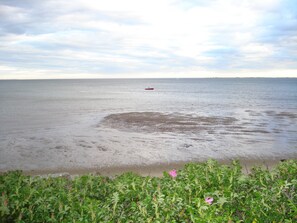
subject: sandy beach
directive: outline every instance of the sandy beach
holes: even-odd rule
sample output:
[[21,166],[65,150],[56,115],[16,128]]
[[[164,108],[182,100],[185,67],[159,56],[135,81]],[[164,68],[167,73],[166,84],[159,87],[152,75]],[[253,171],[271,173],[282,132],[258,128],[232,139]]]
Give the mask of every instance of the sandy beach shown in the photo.
[[[189,162],[202,162],[212,158],[224,164],[228,164],[234,160],[240,160],[243,167],[243,172],[248,173],[254,165],[260,165],[270,169],[281,160],[297,158],[297,154],[295,150],[284,152],[270,150],[266,151],[259,148],[254,148],[247,151],[240,149],[221,146],[214,148],[217,144],[218,137],[224,136],[224,141],[234,142],[234,137],[244,137],[245,147],[251,148],[254,144],[251,140],[268,140],[264,137],[272,134],[280,134],[283,130],[269,128],[268,123],[262,122],[259,126],[252,122],[248,123],[233,117],[205,116],[199,116],[192,114],[149,112],[132,112],[128,113],[120,113],[108,115],[101,119],[97,125],[91,128],[87,124],[82,131],[87,135],[74,140],[78,131],[67,136],[65,131],[69,131],[69,127],[59,133],[66,136],[61,143],[53,142],[53,138],[47,137],[48,131],[44,131],[17,142],[18,138],[7,144],[6,159],[11,156],[11,160],[6,160],[7,165],[1,171],[20,169],[27,174],[34,175],[56,174],[75,175],[94,173],[111,176],[131,171],[141,175],[161,176],[163,172],[172,169],[179,169]],[[288,122],[295,123],[296,115],[292,113],[274,113],[265,111],[257,116],[267,114]],[[40,148],[33,144],[39,141],[48,148]],[[100,141],[98,139],[98,130],[102,133]],[[13,161],[13,157],[18,159],[17,162]],[[199,149],[204,144],[203,150]],[[1,165],[5,162],[2,158]],[[55,139],[59,138],[56,134]]]
[[[143,176],[148,176],[159,177],[163,176],[163,172],[167,172],[173,169],[179,170],[183,168],[186,164],[194,162],[174,162],[172,163],[148,165],[132,165],[120,166],[97,168],[73,168],[69,169],[65,168],[57,169],[47,169],[39,170],[23,171],[24,174],[34,176],[47,176],[60,177],[58,176],[71,177],[78,176],[86,174],[92,174],[112,177],[120,175],[127,172],[131,172]],[[241,163],[243,173],[248,174],[252,172],[252,167],[260,167],[263,169],[272,170],[276,165],[285,160],[286,159],[278,160],[272,160],[268,159],[266,160],[237,160]],[[216,160],[221,164],[228,165],[232,165],[233,160]]]
[[12,90],[15,82],[6,82],[0,96],[0,139],[0,171],[21,170],[30,174],[53,174],[68,173],[72,175],[97,172],[106,175],[113,175],[128,171],[133,171],[142,175],[160,176],[162,172],[173,168],[178,169],[188,162],[202,162],[212,159],[225,163],[235,160],[241,160],[244,170],[248,171],[255,163],[270,167],[281,159],[297,159],[297,123],[296,102],[294,94],[296,88],[292,87],[290,92],[286,87],[292,85],[292,81],[284,80],[270,80],[272,86],[279,86],[277,94],[273,95],[264,80],[249,79],[245,80],[207,80],[153,80],[156,90],[148,93],[138,86],[145,84],[143,80],[123,81],[119,80],[93,81],[85,80],[83,85],[78,81],[49,81],[17,82],[21,93]]

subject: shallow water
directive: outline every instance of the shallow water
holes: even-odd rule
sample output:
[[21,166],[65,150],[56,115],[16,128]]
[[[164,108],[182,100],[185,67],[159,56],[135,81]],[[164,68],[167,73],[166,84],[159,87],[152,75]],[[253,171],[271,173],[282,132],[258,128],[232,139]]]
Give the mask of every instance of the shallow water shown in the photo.
[[[17,169],[31,170],[69,168],[91,168],[122,165],[159,163],[192,160],[204,160],[209,158],[226,159],[234,158],[259,159],[297,158],[297,79],[248,79],[133,79],[111,80],[46,80],[24,81],[0,81],[0,170]],[[144,88],[149,86],[154,87],[155,91],[145,91]]]

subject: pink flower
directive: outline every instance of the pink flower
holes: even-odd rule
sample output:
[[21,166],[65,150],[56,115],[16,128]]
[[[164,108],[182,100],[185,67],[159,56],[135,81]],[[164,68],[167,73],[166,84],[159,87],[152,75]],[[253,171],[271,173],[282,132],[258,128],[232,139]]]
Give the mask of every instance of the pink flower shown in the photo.
[[175,178],[177,175],[177,171],[174,169],[170,171],[169,174],[172,178]]
[[211,205],[214,199],[211,197],[206,197],[205,199],[205,203],[206,202],[210,205]]

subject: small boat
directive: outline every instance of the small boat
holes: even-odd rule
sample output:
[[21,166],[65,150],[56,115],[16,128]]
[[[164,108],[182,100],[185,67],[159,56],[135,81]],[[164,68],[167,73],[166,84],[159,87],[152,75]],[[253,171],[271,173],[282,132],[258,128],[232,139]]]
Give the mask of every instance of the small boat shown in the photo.
[[151,87],[147,87],[147,88],[144,89],[146,90],[153,90],[155,89]]

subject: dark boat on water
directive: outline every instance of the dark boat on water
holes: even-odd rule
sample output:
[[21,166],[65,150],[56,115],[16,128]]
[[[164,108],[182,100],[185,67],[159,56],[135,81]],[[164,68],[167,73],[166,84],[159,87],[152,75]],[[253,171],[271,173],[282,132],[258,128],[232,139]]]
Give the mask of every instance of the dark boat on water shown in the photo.
[[147,88],[144,89],[146,90],[153,90],[155,89],[151,87],[147,87]]

